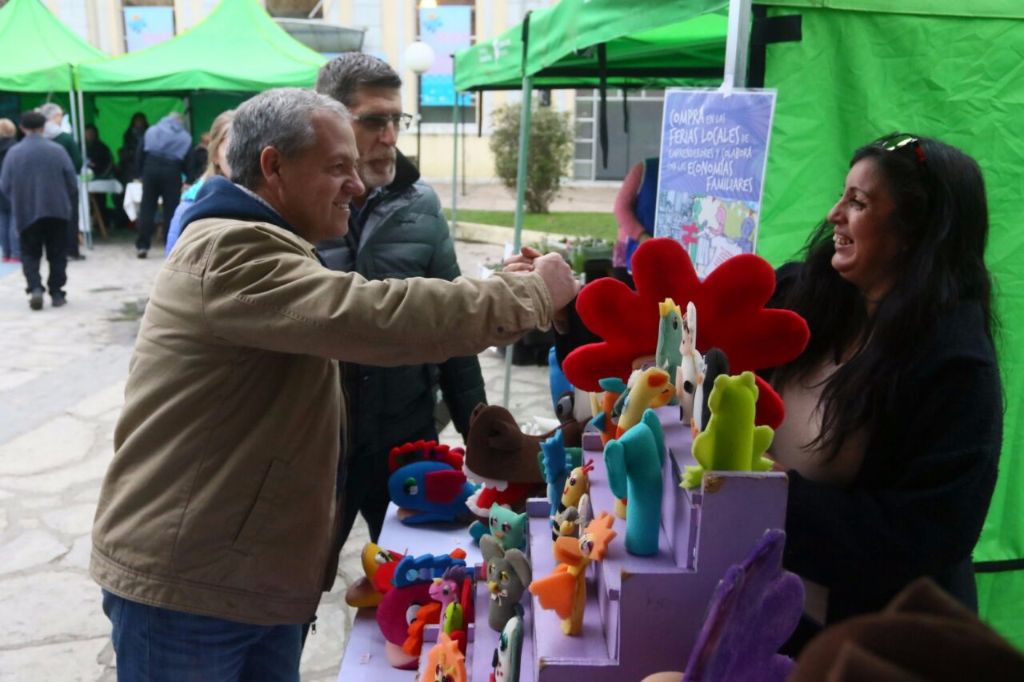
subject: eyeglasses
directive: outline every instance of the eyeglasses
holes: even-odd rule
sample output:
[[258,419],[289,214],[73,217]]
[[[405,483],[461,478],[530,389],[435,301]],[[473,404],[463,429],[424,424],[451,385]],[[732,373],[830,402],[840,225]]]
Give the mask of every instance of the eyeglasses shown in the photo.
[[353,120],[359,123],[368,130],[375,132],[382,132],[390,122],[397,131],[407,130],[410,127],[413,117],[410,113],[401,113],[399,114],[369,114],[353,116]]
[[894,132],[875,141],[871,145],[890,152],[896,152],[905,149],[913,150],[918,164],[923,166],[926,161],[925,152],[918,137],[905,133]]

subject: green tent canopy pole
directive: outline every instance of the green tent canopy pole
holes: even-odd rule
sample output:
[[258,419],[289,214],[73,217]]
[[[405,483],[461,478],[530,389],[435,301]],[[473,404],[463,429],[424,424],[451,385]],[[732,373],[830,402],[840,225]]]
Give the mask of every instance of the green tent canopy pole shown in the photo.
[[[517,166],[517,187],[516,204],[514,220],[513,252],[518,253],[521,247],[521,234],[523,225],[527,167],[529,151],[529,133],[532,116],[532,79],[528,76],[524,76],[522,90],[522,104],[519,137],[519,154]],[[510,386],[513,350],[514,344],[506,346],[505,370],[503,396],[503,405],[510,410]]]
[[[458,154],[459,100],[459,93],[456,89],[454,92],[453,111],[453,147],[452,180],[452,206],[451,223],[453,230],[457,223],[457,187],[458,165]],[[452,55],[453,83],[457,66],[454,54]],[[419,111],[420,104],[417,102],[417,111]],[[418,164],[421,164],[421,160],[417,159]]]
[[751,21],[751,0],[730,0],[729,8],[724,71],[723,88],[727,91],[734,87],[741,88],[746,86],[749,42]]
[[79,175],[80,181],[80,194],[79,198],[81,206],[80,212],[81,223],[84,227],[85,241],[87,249],[93,249],[93,236],[91,226],[91,214],[88,189],[85,179],[84,168],[88,167],[88,160],[85,135],[85,120],[84,95],[80,89],[76,89],[74,93],[77,103],[77,111],[79,115],[78,131],[83,163],[85,165]]
[[84,131],[84,111],[80,93],[74,89],[74,79],[73,66],[69,63],[69,88],[68,93],[69,113],[76,143],[79,145],[84,167],[75,169],[78,188],[78,194],[77,201],[78,205],[79,223],[76,227],[84,236],[86,248],[92,248],[90,217],[88,210],[88,193],[83,170],[88,167]]

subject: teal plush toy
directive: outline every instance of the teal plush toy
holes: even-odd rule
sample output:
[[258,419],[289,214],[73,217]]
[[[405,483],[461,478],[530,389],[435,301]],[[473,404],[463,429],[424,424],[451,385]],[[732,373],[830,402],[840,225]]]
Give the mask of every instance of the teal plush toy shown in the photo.
[[528,522],[528,513],[518,513],[494,503],[490,509],[489,520],[489,534],[497,540],[505,550],[513,549],[526,550],[526,537]]
[[708,401],[711,414],[710,421],[693,442],[692,451],[700,466],[687,466],[680,486],[686,488],[699,488],[705,471],[769,471],[773,465],[773,461],[762,456],[771,445],[774,433],[769,426],[755,426],[754,422],[758,392],[753,373],[748,371],[736,376],[720,375],[715,379]]
[[683,361],[681,349],[683,340],[684,320],[680,307],[671,298],[667,298],[659,304],[659,324],[655,363],[657,367],[667,372],[670,378],[675,378],[677,369]]
[[642,557],[657,554],[660,529],[663,480],[664,439],[660,422],[654,410],[647,409],[639,422],[616,440],[609,441],[605,447],[604,454],[611,490],[616,497],[629,499],[626,509],[626,532],[625,545],[628,552]]

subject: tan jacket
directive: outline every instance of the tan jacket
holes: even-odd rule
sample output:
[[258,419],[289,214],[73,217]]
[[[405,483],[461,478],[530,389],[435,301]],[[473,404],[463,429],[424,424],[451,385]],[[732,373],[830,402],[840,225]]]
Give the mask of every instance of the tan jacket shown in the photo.
[[330,271],[317,262],[312,246],[292,233],[270,224],[207,218],[191,224],[156,279],[130,366],[124,408],[115,433],[115,454],[103,485],[93,531],[92,575],[101,586],[132,601],[254,624],[303,623],[313,617],[321,592],[333,583],[338,550],[334,545],[335,493],[342,401],[336,360],[382,365],[439,362],[453,356],[473,354],[490,345],[510,343],[527,329],[551,324],[551,299],[539,275],[501,275],[482,281],[461,278],[453,282],[419,278],[368,282],[356,274]]

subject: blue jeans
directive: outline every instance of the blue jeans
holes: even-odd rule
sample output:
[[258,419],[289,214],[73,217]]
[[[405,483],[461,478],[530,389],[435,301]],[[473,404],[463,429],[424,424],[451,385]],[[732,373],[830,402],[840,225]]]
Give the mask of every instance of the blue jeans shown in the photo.
[[18,232],[14,225],[13,218],[8,207],[3,206],[4,200],[0,198],[0,249],[4,258],[20,258],[20,241]]
[[302,625],[258,626],[181,612],[137,603],[103,590],[103,610],[113,624],[112,636],[119,682],[207,682],[299,682],[299,665],[302,648]]

